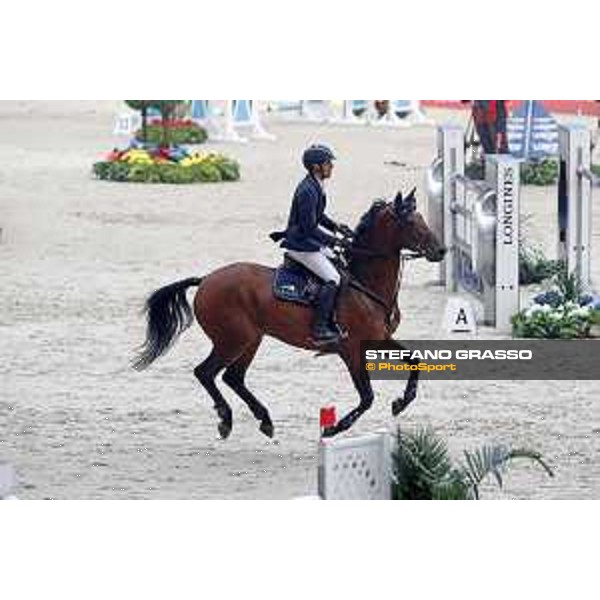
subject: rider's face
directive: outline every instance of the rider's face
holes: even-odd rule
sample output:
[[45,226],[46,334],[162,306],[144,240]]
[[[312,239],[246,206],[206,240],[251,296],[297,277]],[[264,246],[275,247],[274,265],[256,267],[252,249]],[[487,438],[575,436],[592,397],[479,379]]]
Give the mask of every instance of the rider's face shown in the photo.
[[328,162],[321,165],[320,164],[321,174],[321,178],[323,179],[327,179],[331,177],[333,168],[333,164],[332,162]]

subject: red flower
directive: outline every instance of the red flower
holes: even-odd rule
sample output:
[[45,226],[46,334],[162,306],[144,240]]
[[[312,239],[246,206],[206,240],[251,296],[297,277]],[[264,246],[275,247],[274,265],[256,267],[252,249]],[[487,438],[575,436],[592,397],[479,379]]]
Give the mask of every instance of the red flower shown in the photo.
[[116,149],[113,150],[106,155],[106,160],[112,162],[118,161],[121,157],[122,156],[122,152]]

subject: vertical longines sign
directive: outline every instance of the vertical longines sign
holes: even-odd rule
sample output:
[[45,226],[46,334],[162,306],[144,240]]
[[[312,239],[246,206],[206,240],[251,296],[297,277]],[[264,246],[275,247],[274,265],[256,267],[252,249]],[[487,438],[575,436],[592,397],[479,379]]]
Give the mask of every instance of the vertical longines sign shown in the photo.
[[503,204],[500,215],[501,223],[501,232],[502,244],[510,246],[514,245],[515,233],[514,204],[514,167],[508,167],[503,170],[502,192]]
[[519,185],[519,161],[507,154],[494,157],[495,174],[493,173],[495,187],[498,191],[497,204],[496,253],[496,288],[498,301],[496,308],[496,321],[510,327],[511,318],[519,309],[519,237],[520,215],[519,198],[520,194]]

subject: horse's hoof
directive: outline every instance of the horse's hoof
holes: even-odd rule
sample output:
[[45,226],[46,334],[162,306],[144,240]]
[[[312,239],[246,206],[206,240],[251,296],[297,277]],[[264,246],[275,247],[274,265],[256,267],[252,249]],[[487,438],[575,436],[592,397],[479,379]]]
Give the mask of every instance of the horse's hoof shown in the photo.
[[220,437],[224,440],[228,438],[231,432],[232,428],[232,424],[231,423],[223,422],[223,421],[219,423],[218,428],[219,433]]
[[392,414],[394,417],[398,415],[408,406],[409,402],[407,402],[404,398],[400,399],[400,398],[392,402]]
[[274,434],[274,427],[272,423],[263,421],[260,425],[259,430],[269,438],[273,438]]

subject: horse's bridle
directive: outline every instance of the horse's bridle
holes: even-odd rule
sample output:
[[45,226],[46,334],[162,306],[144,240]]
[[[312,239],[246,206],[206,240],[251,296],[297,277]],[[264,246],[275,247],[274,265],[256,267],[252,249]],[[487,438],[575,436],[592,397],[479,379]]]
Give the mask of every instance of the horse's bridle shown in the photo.
[[[344,251],[348,254],[356,254],[364,256],[366,258],[393,258],[396,254],[395,252],[391,253],[387,253],[377,252],[363,246],[351,246]],[[400,257],[402,261],[414,260],[426,256],[425,252],[421,251],[407,250],[400,250]]]
[[[400,253],[400,266],[393,296],[391,303],[389,304],[378,294],[367,287],[359,280],[356,277],[349,274],[347,281],[349,286],[354,288],[367,296],[384,309],[386,326],[391,330],[391,321],[392,315],[396,306],[402,277],[404,262],[422,257],[422,254],[410,251]],[[357,246],[353,246],[346,249],[346,253],[357,252],[368,258],[393,258],[396,254],[376,252],[364,247]]]
[[[345,251],[350,254],[354,253],[362,255],[367,258],[391,258],[395,256],[395,253],[385,253],[377,252],[363,246],[357,246],[353,240],[351,247],[350,245]],[[426,256],[426,251],[420,247],[416,250],[400,250],[401,261],[412,260]],[[393,217],[400,226],[404,226],[406,215],[415,211],[414,203],[406,214],[401,215],[394,209],[392,209]],[[387,203],[386,207],[391,207]]]
[[[398,275],[391,304],[388,305],[382,297],[368,288],[352,275],[348,276],[348,284],[361,292],[378,304],[384,308],[386,326],[391,329],[391,319],[394,309],[397,305],[397,300],[400,287],[403,270],[403,265],[406,261],[413,260],[426,256],[426,252],[420,248],[417,250],[400,250],[400,266],[398,270]],[[366,258],[373,258],[386,259],[393,258],[398,254],[395,252],[384,253],[375,251],[363,246],[359,246],[353,241],[351,245],[345,247],[342,254],[345,261],[349,264],[353,255],[360,255]],[[394,209],[393,216],[400,225],[403,219]]]

